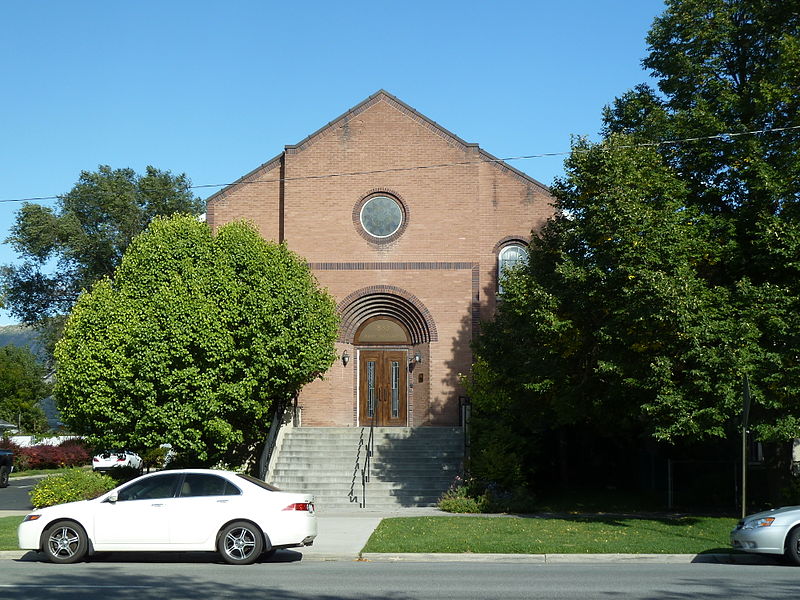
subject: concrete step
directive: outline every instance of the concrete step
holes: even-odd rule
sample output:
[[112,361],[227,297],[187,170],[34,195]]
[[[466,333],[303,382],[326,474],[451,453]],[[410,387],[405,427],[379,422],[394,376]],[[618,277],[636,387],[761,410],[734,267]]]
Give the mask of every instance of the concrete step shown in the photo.
[[[366,498],[371,498],[373,502],[395,503],[399,501],[411,500],[436,503],[441,496],[441,494],[431,492],[427,490],[390,490],[385,492],[378,490],[373,490],[367,487]],[[337,503],[349,503],[349,488],[339,493],[313,493],[316,502],[332,504]],[[362,498],[362,488],[360,486],[353,488],[353,497]],[[286,488],[280,488],[284,491],[310,493],[305,490]]]
[[[374,453],[371,459],[370,479],[366,489],[367,504],[372,508],[395,508],[403,506],[433,506],[452,483],[454,478],[460,471],[463,458],[463,431],[459,428],[374,428]],[[361,473],[366,455],[365,445],[369,431],[358,428],[294,428],[285,431],[281,445],[276,451],[270,475],[271,483],[286,491],[301,491],[315,494],[319,507],[348,510],[358,506],[362,500],[362,484]]]
[[[291,483],[306,487],[314,486],[313,492],[320,491],[326,488],[335,489],[345,484],[349,486],[353,479],[352,475],[341,475],[337,474],[323,475],[312,473],[307,475],[277,475],[271,479],[277,485]],[[374,475],[370,477],[369,482],[370,486],[377,487],[384,483],[389,487],[421,486],[437,489],[442,486],[446,489],[453,481],[455,474],[448,477],[425,475],[411,475],[400,480],[396,479],[382,479]],[[361,486],[361,473],[356,475],[355,481]]]
[[[430,476],[451,477],[460,471],[460,464],[454,462],[450,463],[437,463],[436,470],[420,469],[418,463],[384,465],[373,463],[369,474],[374,477],[399,476],[407,477],[420,473],[425,473]],[[273,477],[285,477],[295,475],[317,475],[316,464],[300,465],[283,464],[278,466],[272,471]],[[348,475],[348,466],[350,475],[355,471],[353,463],[342,465],[334,470],[329,471],[326,475],[331,476],[336,475],[342,477]]]
[[[357,453],[351,450],[347,451],[321,447],[307,448],[302,449],[292,447],[287,449],[281,448],[280,460],[292,460],[306,458],[317,460],[326,460],[326,462],[355,461]],[[384,449],[377,449],[372,454],[372,458],[382,458],[386,460],[403,459],[412,460],[460,458],[464,455],[464,450],[421,450],[413,449],[388,451]],[[365,449],[361,454],[361,460],[367,455]]]

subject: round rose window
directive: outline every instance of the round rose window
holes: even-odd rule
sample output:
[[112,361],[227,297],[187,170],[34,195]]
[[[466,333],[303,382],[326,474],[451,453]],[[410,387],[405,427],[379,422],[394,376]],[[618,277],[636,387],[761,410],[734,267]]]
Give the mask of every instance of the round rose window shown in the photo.
[[391,236],[399,230],[403,223],[403,210],[399,202],[392,198],[385,196],[376,196],[365,202],[360,211],[360,222],[365,231],[371,235],[378,238],[383,238]]

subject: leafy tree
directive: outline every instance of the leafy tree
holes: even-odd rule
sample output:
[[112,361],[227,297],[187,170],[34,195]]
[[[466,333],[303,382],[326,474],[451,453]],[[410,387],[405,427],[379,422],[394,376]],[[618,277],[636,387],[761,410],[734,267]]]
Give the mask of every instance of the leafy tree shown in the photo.
[[[643,63],[657,79],[660,94],[643,85],[616,100],[605,112],[605,135],[626,131],[642,142],[716,135],[722,132],[741,134],[657,147],[661,155],[679,172],[688,189],[686,205],[702,212],[714,234],[708,244],[720,249],[719,259],[703,276],[728,291],[742,335],[751,346],[740,372],[749,373],[757,390],[756,427],[763,439],[783,439],[800,435],[796,401],[799,351],[797,310],[800,293],[800,155],[800,3],[795,2],[768,2],[761,0],[671,0],[647,36],[651,51]],[[772,130],[755,136],[746,132]]]
[[334,302],[326,292],[319,290],[305,262],[285,247],[263,240],[253,226],[243,223],[228,223],[213,236],[208,226],[189,216],[156,219],[130,244],[113,279],[104,278],[78,300],[56,349],[57,371],[57,398],[64,420],[96,447],[127,447],[141,450],[169,442],[184,464],[211,465],[222,463],[239,466],[251,459],[268,431],[271,403],[291,399],[300,388],[325,372],[333,362],[337,320]]
[[38,403],[50,394],[50,385],[45,382],[45,370],[30,350],[10,345],[0,347],[0,419],[15,424],[20,424],[23,430],[35,434],[45,432],[48,428],[45,416]]
[[760,216],[779,213],[788,204],[796,204],[800,195],[800,158],[795,150],[800,142],[798,114],[800,103],[800,8],[796,0],[777,2],[762,0],[668,0],[665,12],[656,19],[647,39],[651,51],[642,63],[656,77],[660,94],[643,84],[622,96],[604,111],[605,133],[631,133],[643,142],[712,136],[725,132],[737,134],[768,129],[777,131],[756,135],[736,135],[660,147],[660,151],[682,173],[692,192],[691,201],[710,214],[747,213],[741,224],[748,227]]
[[83,171],[74,187],[58,199],[56,209],[27,202],[18,212],[8,240],[24,261],[19,265],[7,265],[0,272],[0,285],[3,289],[7,308],[26,325],[34,325],[40,330],[49,353],[60,334],[64,319],[82,290],[90,288],[94,282],[113,273],[130,241],[156,216],[183,213],[200,214],[203,203],[191,193],[191,181],[183,174],[176,176],[148,165],[144,175],[138,175],[131,169],[114,169],[101,165],[96,172]]
[[[578,140],[566,164],[567,176],[555,183],[557,216],[532,240],[528,265],[509,275],[495,321],[486,325],[475,349],[478,358],[470,385],[477,422],[473,461],[478,468],[509,482],[528,478],[542,432],[561,427],[585,427],[597,436],[634,438],[642,433],[669,442],[725,437],[735,427],[741,411],[741,379],[750,375],[756,404],[750,417],[762,440],[782,440],[800,436],[800,162],[800,100],[800,12],[798,3],[755,0],[670,0],[647,37],[651,52],[643,63],[657,79],[658,91],[642,84],[619,98],[604,113],[603,141],[595,145]],[[737,134],[677,143],[669,141],[722,134]],[[512,459],[497,469],[504,452]]]

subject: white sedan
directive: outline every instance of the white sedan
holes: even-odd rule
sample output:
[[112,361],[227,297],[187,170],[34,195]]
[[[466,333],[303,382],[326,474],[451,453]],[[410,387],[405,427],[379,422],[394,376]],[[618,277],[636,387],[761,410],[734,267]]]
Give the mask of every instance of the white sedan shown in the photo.
[[27,515],[18,530],[20,549],[42,551],[54,563],[73,563],[94,552],[117,551],[217,551],[227,563],[250,564],[263,554],[271,555],[278,548],[311,546],[317,534],[314,498],[311,494],[282,492],[256,478],[226,471],[191,469],[158,472],[140,477],[95,499],[63,504],[41,509]]
[[133,452],[125,451],[119,451],[117,452],[107,452],[99,454],[93,457],[92,468],[95,471],[108,471],[115,468],[122,467],[129,467],[138,471],[141,473],[143,468],[143,460],[139,455]]

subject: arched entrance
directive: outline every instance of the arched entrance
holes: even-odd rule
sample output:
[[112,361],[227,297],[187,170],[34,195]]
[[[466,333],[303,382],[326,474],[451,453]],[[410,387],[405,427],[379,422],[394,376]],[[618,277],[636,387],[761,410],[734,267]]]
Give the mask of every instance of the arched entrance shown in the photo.
[[359,420],[362,425],[373,424],[377,426],[406,426],[408,418],[408,352],[411,342],[408,332],[400,322],[388,316],[376,316],[364,321],[355,333],[353,342],[357,349],[359,369],[358,378]]
[[359,425],[394,426],[406,426],[425,417],[428,410],[429,382],[420,370],[415,371],[413,393],[411,377],[414,368],[409,359],[421,351],[427,354],[431,343],[438,341],[436,325],[428,309],[416,296],[397,286],[382,285],[368,287],[353,292],[338,305],[341,318],[339,342],[351,345],[357,358],[354,378],[355,416]]

